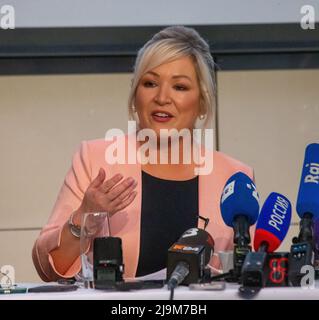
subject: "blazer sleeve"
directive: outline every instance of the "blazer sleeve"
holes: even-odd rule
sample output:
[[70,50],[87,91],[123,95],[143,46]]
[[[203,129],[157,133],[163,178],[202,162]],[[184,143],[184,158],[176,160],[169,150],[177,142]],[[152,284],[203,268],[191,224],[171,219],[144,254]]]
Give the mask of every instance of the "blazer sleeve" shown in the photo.
[[78,149],[74,154],[71,167],[67,173],[48,221],[41,231],[33,246],[32,257],[35,267],[42,280],[47,281],[55,281],[60,278],[71,278],[81,270],[80,257],[78,257],[66,272],[65,274],[61,274],[56,270],[52,256],[50,254],[51,251],[59,247],[60,243],[61,233],[64,225],[68,220],[72,212],[79,208],[85,192],[91,181],[92,171],[90,162],[89,147],[87,142],[83,141]]

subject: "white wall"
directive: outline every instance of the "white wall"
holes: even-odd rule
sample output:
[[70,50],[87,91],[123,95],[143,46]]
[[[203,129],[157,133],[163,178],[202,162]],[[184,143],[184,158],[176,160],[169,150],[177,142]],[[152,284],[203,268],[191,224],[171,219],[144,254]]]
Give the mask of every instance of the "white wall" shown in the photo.
[[316,13],[316,21],[319,21],[319,2],[315,0],[267,0],[247,0],[243,1],[233,0],[164,0],[158,1],[138,0],[132,1],[126,0],[30,0],[0,0],[0,5],[9,4],[14,6],[16,13],[16,27],[53,27],[118,26],[129,26],[186,24],[190,25],[217,24],[275,23],[288,23],[295,22],[299,23],[301,18],[300,9],[305,4],[313,6]]

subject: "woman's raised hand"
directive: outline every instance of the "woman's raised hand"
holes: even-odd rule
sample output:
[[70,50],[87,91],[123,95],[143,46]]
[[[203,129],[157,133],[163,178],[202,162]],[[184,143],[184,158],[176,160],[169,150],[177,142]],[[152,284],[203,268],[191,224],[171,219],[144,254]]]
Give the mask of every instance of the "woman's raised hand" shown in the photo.
[[84,195],[81,205],[74,215],[73,222],[80,225],[81,215],[89,212],[107,212],[111,215],[125,208],[133,201],[137,194],[134,190],[138,183],[131,177],[129,177],[120,182],[123,178],[122,174],[117,174],[108,180],[104,181],[106,175],[104,169],[101,168],[96,178],[91,182]]

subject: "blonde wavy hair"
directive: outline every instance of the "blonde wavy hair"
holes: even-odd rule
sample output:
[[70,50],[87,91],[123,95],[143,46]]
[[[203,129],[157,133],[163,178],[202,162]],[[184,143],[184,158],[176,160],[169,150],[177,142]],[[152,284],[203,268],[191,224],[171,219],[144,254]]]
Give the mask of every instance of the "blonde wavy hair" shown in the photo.
[[160,65],[186,56],[191,57],[194,63],[200,90],[200,114],[205,115],[203,123],[203,127],[208,127],[212,120],[216,104],[215,99],[216,95],[215,72],[215,64],[210,52],[209,45],[199,34],[195,29],[182,26],[172,26],[164,29],[155,34],[138,52],[133,71],[133,77],[128,102],[129,118],[136,120],[135,115],[135,106],[134,106],[136,90],[141,78],[144,74]]

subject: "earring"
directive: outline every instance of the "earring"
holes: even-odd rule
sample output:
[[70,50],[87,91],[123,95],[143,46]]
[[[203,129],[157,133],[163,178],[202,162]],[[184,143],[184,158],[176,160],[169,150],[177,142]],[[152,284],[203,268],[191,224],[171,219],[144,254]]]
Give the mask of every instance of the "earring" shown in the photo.
[[200,120],[202,120],[206,117],[205,116],[204,114],[200,114],[199,117]]
[[132,107],[132,112],[135,113],[136,111],[136,109],[134,105],[132,105],[131,109]]

